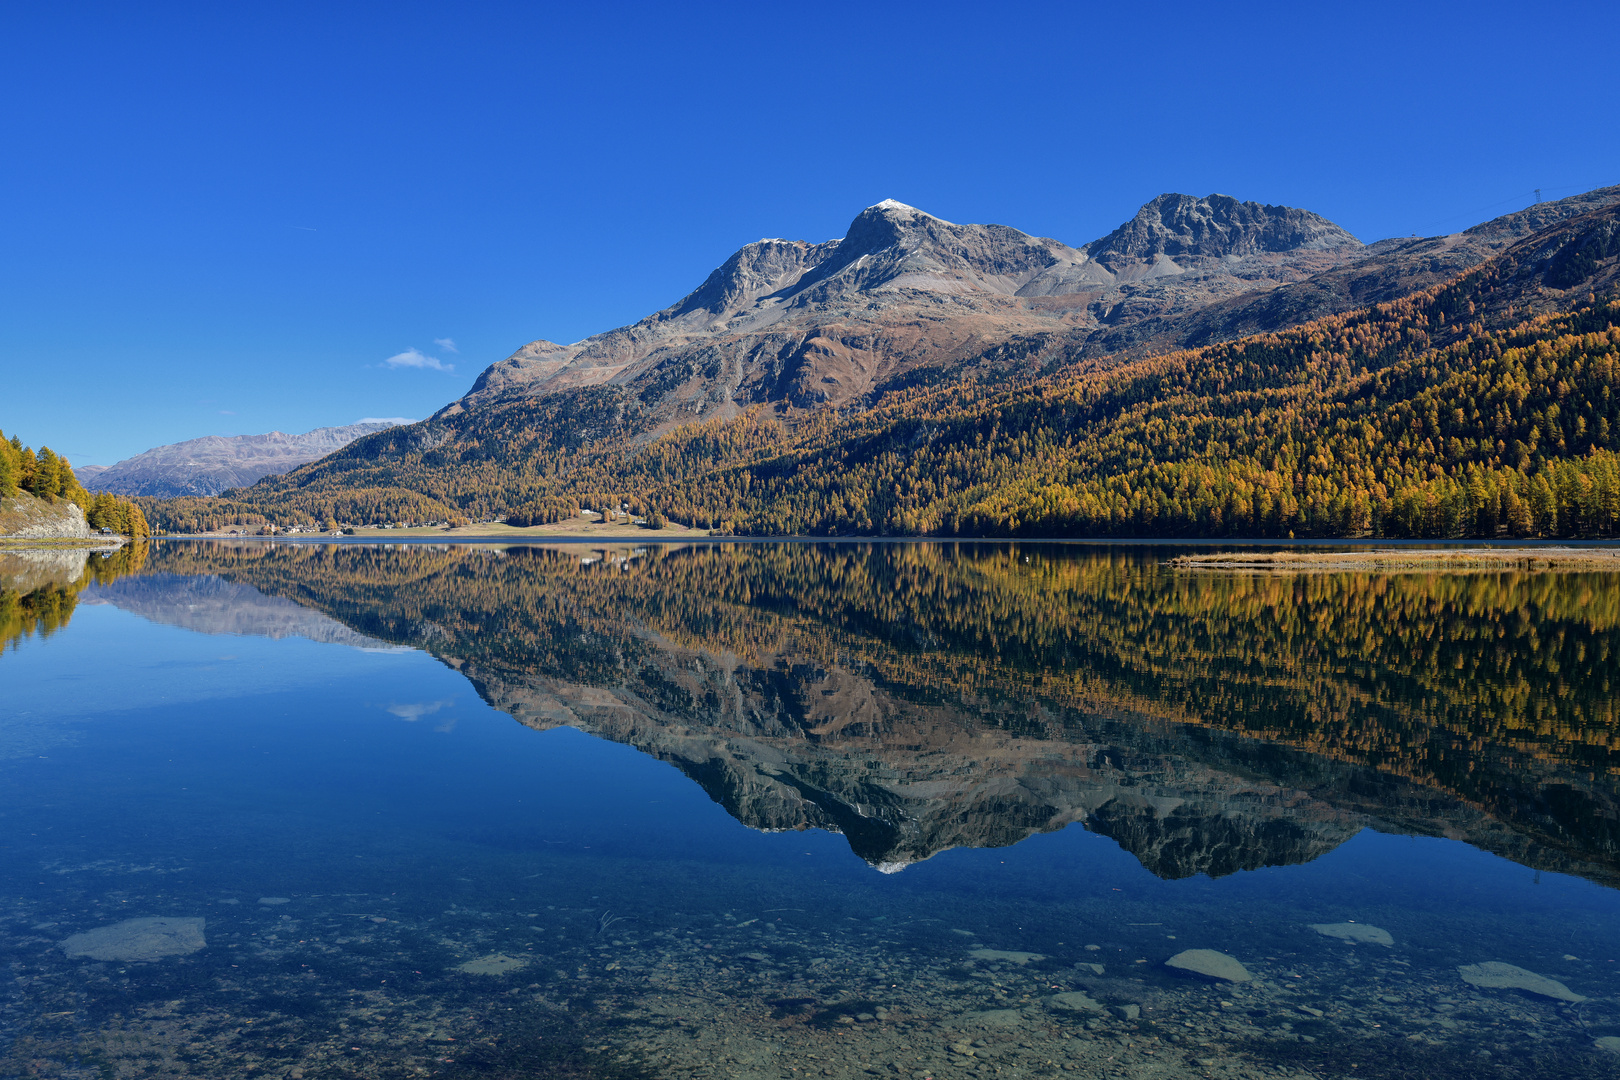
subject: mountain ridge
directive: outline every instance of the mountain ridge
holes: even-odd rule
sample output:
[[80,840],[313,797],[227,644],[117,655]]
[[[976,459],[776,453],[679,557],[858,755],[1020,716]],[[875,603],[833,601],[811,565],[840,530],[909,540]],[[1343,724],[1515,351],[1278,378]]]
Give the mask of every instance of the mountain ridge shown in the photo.
[[74,470],[86,489],[130,496],[215,495],[234,488],[250,486],[266,476],[281,474],[334,452],[361,437],[399,425],[391,420],[318,428],[295,436],[278,431],[244,436],[207,436],[155,447],[109,466],[88,466]]
[[[1094,360],[1081,331],[1047,328],[987,340],[975,313],[1032,309],[1055,299],[1064,319],[1097,307],[1094,289],[1072,297],[1017,297],[1016,292],[1095,267],[1078,250],[987,225],[964,229],[893,203],[869,213],[874,231],[898,230],[918,243],[884,244],[881,264],[862,251],[808,282],[806,248],[765,240],[688,304],[643,321],[617,345],[679,317],[694,326],[737,295],[753,306],[828,288],[850,273],[901,285],[852,293],[889,323],[812,312],[813,337],[768,331],[727,352],[714,343],[662,345],[638,361],[602,355],[616,343],[596,340],[590,363],[631,373],[566,388],[519,382],[410,426],[368,437],[288,477],[266,482],[228,503],[176,503],[165,510],[170,527],[193,528],[228,514],[248,520],[426,521],[497,516],[538,502],[630,503],[697,528],[754,534],[1099,535],[1287,535],[1542,536],[1608,535],[1609,518],[1582,504],[1584,485],[1605,491],[1617,416],[1601,393],[1608,368],[1580,364],[1577,384],[1543,364],[1520,365],[1524,392],[1509,393],[1501,353],[1550,348],[1568,362],[1610,331],[1609,293],[1620,285],[1620,187],[1487,222],[1462,239],[1348,247],[1355,258],[1302,281],[1320,286],[1326,274],[1350,290],[1319,289],[1328,308],[1465,264],[1474,268],[1401,298],[1186,351],[1133,359],[1130,349]],[[895,343],[928,361],[855,394],[804,386],[805,369],[830,384]],[[1326,457],[1290,448],[1327,445],[1331,433],[1308,426],[1329,415],[1367,427],[1375,443],[1337,442]],[[1007,268],[990,283],[959,294],[911,289],[903,281],[926,271],[936,283]],[[1119,304],[1148,310],[1164,281],[1146,278]],[[927,234],[981,244],[963,255],[918,246]],[[1466,391],[1495,416],[1456,412],[1439,398]],[[756,348],[754,375],[776,387],[752,396],[742,372],[746,348]],[[1151,331],[1158,315],[1116,317],[1109,307],[1102,323]],[[1451,441],[1410,438],[1414,416]],[[1269,446],[1256,460],[1234,460],[1237,443]],[[550,346],[559,371],[580,354],[576,347]],[[756,257],[769,261],[751,281],[730,287]],[[1270,274],[1270,253],[1236,260]],[[1344,467],[1333,454],[1369,455],[1380,458]],[[1491,501],[1459,476],[1478,472]],[[1366,415],[1372,383],[1386,404]],[[1283,423],[1306,425],[1273,447]],[[1232,443],[1211,444],[1202,432],[1219,428]],[[1574,384],[1597,397],[1563,400]],[[1242,370],[1241,394],[1227,383]]]
[[665,422],[732,415],[751,404],[774,403],[789,411],[857,405],[912,372],[968,363],[999,343],[1027,334],[1081,335],[1103,324],[1098,316],[1143,282],[1193,275],[1175,287],[1191,295],[1226,295],[1304,277],[1307,271],[1333,264],[1362,245],[1347,232],[1309,211],[1212,196],[1161,195],[1114,233],[1080,248],[997,224],[956,224],[890,198],[860,211],[843,237],[818,244],[769,238],[742,246],[685,298],[637,322],[566,345],[536,339],[485,370],[467,395],[435,414],[441,418],[516,393],[541,395],[606,384],[622,386]]

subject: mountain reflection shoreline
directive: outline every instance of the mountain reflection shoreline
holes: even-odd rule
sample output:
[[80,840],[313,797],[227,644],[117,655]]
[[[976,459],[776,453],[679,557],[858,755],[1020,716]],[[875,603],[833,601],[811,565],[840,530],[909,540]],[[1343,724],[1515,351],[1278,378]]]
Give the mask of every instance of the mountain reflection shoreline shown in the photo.
[[1531,867],[1620,885],[1620,806],[1615,783],[1616,712],[1608,674],[1620,633],[1620,579],[1606,574],[1445,573],[1217,574],[1171,570],[1153,548],[1030,544],[762,544],[535,546],[301,544],[158,542],[135,572],[82,584],[85,598],[201,632],[291,634],[364,647],[416,647],[459,671],[488,703],[537,731],[565,725],[630,746],[679,768],[738,820],[756,829],[832,829],[875,869],[892,872],[953,847],[998,847],[1075,823],[1111,838],[1159,877],[1178,878],[1309,862],[1364,829],[1457,839]]

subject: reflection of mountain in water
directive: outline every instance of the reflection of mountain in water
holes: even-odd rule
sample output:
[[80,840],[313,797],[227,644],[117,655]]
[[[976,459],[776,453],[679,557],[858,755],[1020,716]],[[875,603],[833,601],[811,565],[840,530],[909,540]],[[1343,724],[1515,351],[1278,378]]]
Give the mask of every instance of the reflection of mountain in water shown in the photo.
[[279,639],[297,636],[316,642],[348,645],[361,648],[393,648],[389,643],[360,634],[327,616],[281,597],[266,595],[250,585],[231,582],[215,576],[154,573],[136,578],[127,578],[91,588],[83,598],[86,603],[108,603],[154,622],[208,634],[239,634]]
[[1188,576],[1138,554],[1032,546],[771,546],[582,554],[529,548],[280,548],[186,544],[163,547],[154,564],[182,575],[214,574],[323,611],[363,635],[424,648],[462,672],[491,703],[537,729],[567,724],[634,746],[681,768],[740,820],[759,829],[836,828],[867,861],[890,870],[956,845],[997,846],[1076,821],[1112,838],[1167,878],[1311,860],[1363,827],[1459,838],[1531,865],[1614,881],[1620,853],[1610,751],[1617,716],[1605,681],[1620,634],[1620,583],[1597,575]]

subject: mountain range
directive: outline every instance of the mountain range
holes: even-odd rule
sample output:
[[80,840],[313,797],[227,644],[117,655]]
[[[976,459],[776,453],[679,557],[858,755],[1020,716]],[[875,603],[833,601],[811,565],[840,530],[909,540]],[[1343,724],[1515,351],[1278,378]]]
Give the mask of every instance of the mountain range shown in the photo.
[[[535,501],[623,501],[667,511],[676,521],[732,531],[1015,533],[1035,516],[1062,535],[1097,534],[1097,514],[973,510],[1020,468],[1019,485],[1076,484],[1075,475],[1031,477],[1029,447],[1005,445],[905,507],[893,505],[893,475],[855,481],[848,464],[870,465],[868,451],[911,457],[915,448],[972,456],[989,432],[1009,436],[989,415],[1035,409],[1020,422],[1060,444],[1055,460],[1096,458],[1101,420],[1117,421],[1119,409],[1081,421],[1040,411],[1051,392],[1153,395],[1163,364],[1232,364],[1223,344],[1289,332],[1287,370],[1269,369],[1272,397],[1306,378],[1312,400],[1367,401],[1360,385],[1397,362],[1432,373],[1427,351],[1519,326],[1546,314],[1566,314],[1614,287],[1620,188],[1607,188],[1507,215],[1453,236],[1363,243],[1310,211],[1212,196],[1160,195],[1111,234],[1077,248],[1000,225],[957,225],[891,199],[865,209],[842,238],[821,244],[769,239],[744,246],[683,300],[634,324],[567,345],[535,340],[483,372],[467,394],[426,421],[363,438],[327,458],[216,503],[183,501],[153,511],[172,529],[200,528],[229,516],[288,524],[330,517],[358,523],[496,516]],[[1342,534],[1347,522],[1378,533],[1394,512],[1398,485],[1380,475],[1343,490],[1341,469],[1326,500],[1365,501],[1370,510],[1315,521],[1309,477],[1296,469],[1267,500],[1297,509],[1266,524],[1267,534]],[[1515,499],[1526,503],[1547,449],[1528,433],[1549,428],[1538,415],[1486,422],[1543,451],[1520,455],[1508,443],[1441,464],[1520,469]],[[1200,533],[1209,525],[1208,499],[1255,503],[1252,477],[1171,514],[1175,534]],[[1311,343],[1349,318],[1362,327],[1339,344],[1345,375],[1330,386]],[[1607,418],[1595,413],[1557,442],[1556,458],[1608,447]],[[1107,527],[1152,535],[1167,518],[1134,506],[1127,522],[1110,509]],[[1218,377],[1199,390],[1191,431],[1221,409]],[[1180,439],[1149,460],[1206,458],[1220,450]],[[1357,341],[1372,335],[1402,345],[1371,355]],[[1091,478],[1139,489],[1115,470]],[[1160,491],[1167,506],[1185,498],[1174,485]],[[816,468],[832,469],[826,482],[805,480]]]
[[566,346],[535,340],[481,374],[470,393],[438,414],[442,418],[516,392],[533,396],[593,385],[619,386],[661,422],[734,416],[749,403],[798,408],[868,406],[888,391],[944,377],[1027,377],[1079,358],[1120,358],[1269,331],[1409,294],[1469,270],[1523,238],[1582,213],[1620,203],[1618,186],[1530,208],[1449,237],[1384,241],[1367,247],[1343,229],[1310,211],[1213,196],[1160,195],[1109,235],[1077,248],[1000,225],[957,225],[889,199],[858,214],[844,238],[820,244],[768,239],[744,246],[679,303],[628,326]]
[[74,471],[86,489],[130,496],[210,496],[234,488],[247,487],[266,476],[280,474],[323,457],[361,437],[398,425],[399,420],[361,422],[344,426],[318,428],[302,434],[288,434],[277,431],[256,435],[203,437],[153,448],[109,466],[81,466]]

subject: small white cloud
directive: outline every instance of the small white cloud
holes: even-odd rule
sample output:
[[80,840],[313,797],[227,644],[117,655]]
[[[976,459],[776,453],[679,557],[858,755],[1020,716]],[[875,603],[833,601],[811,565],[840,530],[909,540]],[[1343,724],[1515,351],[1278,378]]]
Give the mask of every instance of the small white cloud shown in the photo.
[[434,344],[446,351],[453,353],[458,353],[459,351],[453,339],[447,337],[443,338],[434,338]]
[[236,411],[230,410],[218,410],[219,415],[229,416],[233,416],[238,415]]
[[436,713],[453,704],[453,700],[440,700],[442,701],[401,704],[391,704],[386,707],[386,711],[395,716],[408,722],[414,722]]
[[413,347],[385,359],[384,364],[390,368],[406,368],[429,369],[441,371],[453,371],[453,365],[443,363],[439,359],[425,355]]
[[416,422],[415,418],[395,417],[365,417],[353,422],[357,424],[373,424],[382,423],[398,425],[404,425],[411,424]]

